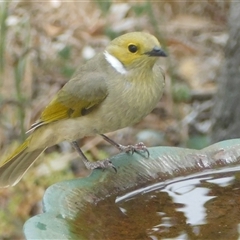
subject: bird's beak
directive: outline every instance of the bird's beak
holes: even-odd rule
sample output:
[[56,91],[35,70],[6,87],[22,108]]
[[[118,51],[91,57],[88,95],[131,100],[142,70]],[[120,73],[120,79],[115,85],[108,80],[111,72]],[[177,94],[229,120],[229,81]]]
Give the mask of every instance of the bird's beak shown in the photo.
[[166,57],[167,55],[160,47],[156,46],[150,51],[145,53],[145,54],[150,56],[150,57],[154,56],[152,57]]

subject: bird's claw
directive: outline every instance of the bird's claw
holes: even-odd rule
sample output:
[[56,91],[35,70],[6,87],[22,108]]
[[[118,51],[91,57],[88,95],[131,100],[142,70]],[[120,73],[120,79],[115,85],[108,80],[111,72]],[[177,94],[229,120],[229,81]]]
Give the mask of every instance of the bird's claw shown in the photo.
[[120,147],[119,147],[121,152],[128,152],[126,153],[130,152],[132,155],[135,151],[136,152],[142,151],[147,153],[147,157],[148,159],[150,155],[149,151],[146,146],[145,146],[143,142],[140,142],[134,145],[128,145],[126,146],[120,145]]
[[103,160],[94,162],[89,162],[85,163],[86,167],[91,170],[98,169],[102,169],[104,170],[108,168],[113,168],[116,173],[117,173],[117,169],[116,168],[113,164],[109,159],[107,159]]

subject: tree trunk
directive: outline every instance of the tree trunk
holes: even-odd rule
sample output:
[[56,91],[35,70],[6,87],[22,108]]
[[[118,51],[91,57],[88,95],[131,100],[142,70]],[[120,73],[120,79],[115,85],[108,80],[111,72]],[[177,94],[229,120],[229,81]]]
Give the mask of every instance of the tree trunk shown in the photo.
[[228,23],[229,29],[229,39],[225,51],[225,60],[219,80],[219,90],[215,99],[216,103],[213,111],[213,120],[212,137],[212,141],[215,142],[226,139],[240,138],[240,2],[231,1],[230,12]]

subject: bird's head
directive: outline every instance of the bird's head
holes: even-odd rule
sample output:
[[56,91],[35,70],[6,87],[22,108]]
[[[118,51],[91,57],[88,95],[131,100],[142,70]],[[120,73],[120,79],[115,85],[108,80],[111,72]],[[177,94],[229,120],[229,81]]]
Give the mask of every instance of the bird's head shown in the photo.
[[131,32],[133,33],[128,33],[114,39],[110,43],[106,48],[104,53],[107,61],[119,72],[123,74],[130,70],[134,68],[141,67],[147,67],[152,68],[158,57],[166,57],[165,51],[164,53],[159,42],[153,35],[143,32]]

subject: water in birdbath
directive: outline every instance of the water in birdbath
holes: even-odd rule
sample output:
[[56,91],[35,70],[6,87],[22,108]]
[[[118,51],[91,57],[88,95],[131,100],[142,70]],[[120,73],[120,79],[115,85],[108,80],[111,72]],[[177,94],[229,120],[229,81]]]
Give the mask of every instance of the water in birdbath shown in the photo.
[[141,188],[121,196],[112,196],[99,201],[93,207],[92,203],[86,204],[84,212],[78,217],[70,223],[72,232],[77,234],[79,233],[87,239],[121,240],[125,239],[193,239],[238,239],[240,235],[240,166],[236,167],[207,171],[186,177],[183,177],[159,183],[153,182],[146,187]]

